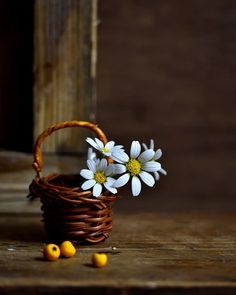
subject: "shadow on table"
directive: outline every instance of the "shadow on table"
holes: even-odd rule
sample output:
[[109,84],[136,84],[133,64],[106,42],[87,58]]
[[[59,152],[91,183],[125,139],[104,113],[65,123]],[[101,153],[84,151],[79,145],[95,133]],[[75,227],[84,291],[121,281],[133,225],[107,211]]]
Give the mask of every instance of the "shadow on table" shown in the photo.
[[4,241],[9,240],[13,241],[36,242],[41,242],[45,239],[45,235],[43,227],[43,225],[40,221],[41,217],[37,215],[38,216],[26,216],[10,215],[6,215],[4,216],[0,216],[0,230],[1,234],[0,236],[0,240]]

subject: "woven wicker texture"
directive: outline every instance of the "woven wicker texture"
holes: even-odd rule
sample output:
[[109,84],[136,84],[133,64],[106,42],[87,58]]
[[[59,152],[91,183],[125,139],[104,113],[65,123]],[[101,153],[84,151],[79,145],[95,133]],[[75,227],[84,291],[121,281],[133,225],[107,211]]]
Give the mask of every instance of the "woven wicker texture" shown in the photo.
[[117,196],[107,191],[103,192],[98,198],[93,197],[91,190],[83,191],[80,186],[83,179],[78,175],[70,175],[52,174],[45,177],[41,177],[42,165],[42,158],[41,145],[46,137],[55,131],[63,128],[72,127],[85,127],[95,132],[99,139],[106,143],[107,139],[103,131],[94,124],[82,121],[67,121],[52,126],[47,129],[40,135],[36,141],[34,149],[34,160],[33,167],[36,171],[36,175],[29,187],[31,198],[40,198],[42,205],[44,227],[48,235],[49,239],[62,240],[70,240],[79,243],[97,243],[102,241],[108,237],[112,227],[112,203],[116,200]]

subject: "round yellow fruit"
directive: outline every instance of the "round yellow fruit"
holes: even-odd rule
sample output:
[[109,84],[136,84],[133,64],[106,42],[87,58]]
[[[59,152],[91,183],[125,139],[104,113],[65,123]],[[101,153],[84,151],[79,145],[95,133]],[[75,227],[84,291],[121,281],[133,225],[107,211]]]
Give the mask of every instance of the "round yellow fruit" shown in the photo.
[[92,256],[92,263],[94,267],[101,268],[107,265],[108,259],[107,255],[103,253],[93,253]]
[[45,259],[49,260],[50,261],[54,261],[58,259],[60,255],[60,250],[58,246],[54,244],[48,244],[44,246],[43,252]]
[[60,247],[61,255],[62,256],[66,258],[69,258],[75,255],[76,251],[75,247],[73,245],[70,241],[64,241],[61,245]]

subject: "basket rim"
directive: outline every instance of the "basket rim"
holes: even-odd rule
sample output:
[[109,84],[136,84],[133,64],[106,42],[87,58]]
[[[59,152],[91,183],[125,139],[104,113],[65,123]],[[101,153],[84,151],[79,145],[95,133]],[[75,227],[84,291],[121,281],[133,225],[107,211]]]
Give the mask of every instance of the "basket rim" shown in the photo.
[[[68,202],[75,203],[80,203],[81,201],[86,202],[95,203],[99,203],[102,201],[107,201],[111,202],[117,199],[119,195],[118,191],[115,195],[106,189],[98,197],[94,197],[91,190],[82,190],[81,185],[70,187],[51,183],[49,182],[57,178],[67,178],[71,177],[76,178],[76,177],[80,178],[81,176],[78,174],[69,174],[51,173],[50,175],[44,176],[40,178],[37,176],[33,179],[30,185],[30,193],[29,197],[34,199],[38,197],[46,199],[51,197],[49,195],[53,193],[57,194],[57,198]],[[36,190],[44,190],[47,196],[37,195]],[[63,194],[63,196],[59,194]]]

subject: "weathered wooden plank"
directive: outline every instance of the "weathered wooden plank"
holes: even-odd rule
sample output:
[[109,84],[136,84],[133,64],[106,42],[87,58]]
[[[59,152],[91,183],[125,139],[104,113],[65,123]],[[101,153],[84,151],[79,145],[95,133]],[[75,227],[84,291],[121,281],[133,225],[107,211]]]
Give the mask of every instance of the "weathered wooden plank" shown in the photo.
[[[13,216],[0,216],[0,262],[1,266],[0,279],[0,288],[1,294],[14,294],[20,290],[25,290],[27,295],[33,289],[35,294],[41,294],[43,289],[49,293],[53,290],[60,294],[69,294],[68,289],[72,292],[86,291],[90,294],[100,291],[118,294],[139,294],[143,292],[154,294],[165,294],[174,290],[179,294],[221,294],[233,294],[236,290],[235,274],[236,258],[236,223],[235,215],[179,214],[150,214],[140,214],[127,215],[117,214],[114,223],[114,227],[110,238],[104,243],[98,245],[77,247],[78,251],[75,257],[70,259],[62,259],[52,263],[43,261],[41,252],[45,238],[39,216]],[[109,263],[107,267],[100,270],[92,268],[90,262],[90,255],[95,251],[109,252]],[[117,247],[112,253],[111,247]]]
[[[50,125],[57,122],[76,119],[94,121],[95,117],[95,87],[96,65],[96,0],[72,0],[68,1],[62,0],[57,1],[53,0],[36,0],[35,5],[35,54],[34,71],[35,75],[34,96],[34,137],[36,137],[45,129]],[[82,139],[86,133],[79,130],[70,129],[65,131],[58,132],[47,140],[44,145],[44,150],[50,152],[60,151],[67,152],[80,152],[84,141]]]
[[102,21],[98,29],[99,37],[98,50],[99,54],[98,81],[98,117],[100,124],[106,127],[111,137],[128,144],[132,137],[146,139],[153,137],[173,154],[177,149],[184,154],[186,151],[193,151],[197,154],[200,149],[210,150],[221,149],[230,153],[236,149],[235,133],[236,129],[235,110],[235,98],[236,86],[235,82],[236,68],[234,57],[236,49],[236,35],[234,29],[236,25],[236,3],[229,0],[202,1],[194,0],[188,1],[154,0],[137,1],[128,0],[124,2],[116,0],[103,0],[99,6],[99,16]]
[[[5,209],[11,212],[14,212],[14,208],[19,211],[18,205],[13,203],[7,204],[1,206],[1,201],[4,200],[11,199],[20,200],[24,203],[25,199],[21,197],[28,195],[28,187],[32,180],[35,176],[35,172],[32,167],[33,159],[33,154],[28,154],[15,152],[5,151],[0,151],[0,213],[2,209],[5,213]],[[80,169],[82,169],[82,165],[85,165],[85,157],[64,155],[65,156],[51,155],[43,155],[43,175],[47,175],[51,173],[74,174],[79,173]],[[18,195],[21,198],[17,198]]]
[[[99,6],[99,16],[102,21],[98,28],[99,39],[98,46],[99,57],[98,78],[98,122],[105,127],[109,137],[126,146],[134,139],[146,141],[153,137],[157,146],[163,149],[161,161],[168,172],[168,176],[159,182],[155,191],[148,189],[143,191],[143,196],[147,201],[143,203],[139,200],[134,203],[141,209],[149,203],[149,211],[152,207],[159,211],[192,210],[214,211],[229,210],[234,211],[236,207],[236,188],[233,184],[235,178],[236,122],[235,110],[236,74],[236,65],[234,56],[236,51],[236,2],[228,0],[202,1],[195,0],[185,1],[159,0],[134,1],[102,0]],[[133,206],[131,202],[126,203],[127,210]]]

